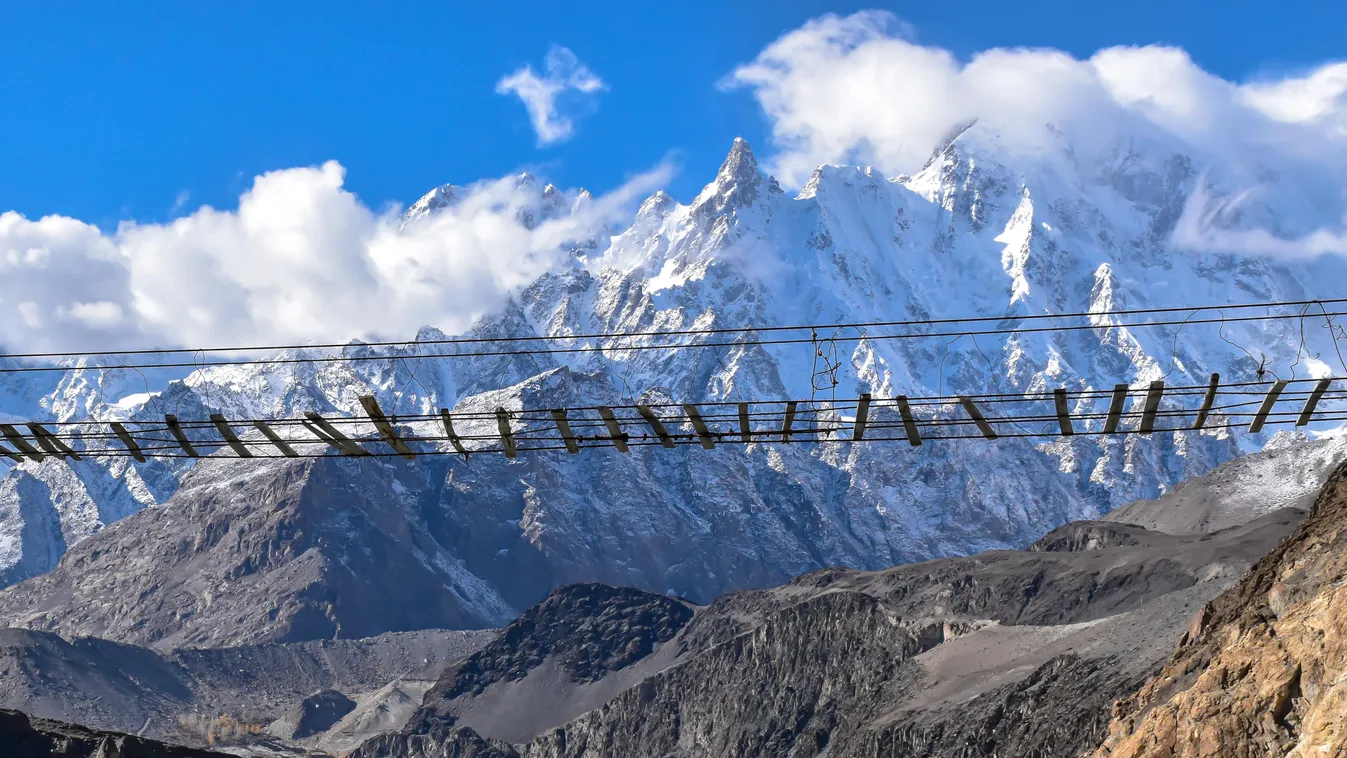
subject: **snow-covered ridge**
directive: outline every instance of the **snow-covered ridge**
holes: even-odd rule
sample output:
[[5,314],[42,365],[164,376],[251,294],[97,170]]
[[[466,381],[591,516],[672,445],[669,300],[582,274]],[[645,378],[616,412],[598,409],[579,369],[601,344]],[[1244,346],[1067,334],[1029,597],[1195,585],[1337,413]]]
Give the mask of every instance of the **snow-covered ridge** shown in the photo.
[[[1301,299],[1341,295],[1347,267],[1340,258],[1298,261],[1178,252],[1169,241],[1191,193],[1217,172],[1156,144],[1129,141],[1098,165],[1080,165],[1069,148],[1029,157],[1006,150],[992,125],[975,123],[958,132],[915,176],[891,178],[862,167],[822,166],[794,196],[761,171],[748,143],[737,139],[715,179],[688,205],[659,192],[644,201],[630,226],[567,242],[571,255],[468,330],[471,337],[497,337],[980,316],[1012,318],[1027,314]],[[572,557],[558,579],[615,578],[598,564],[619,559],[631,584],[710,595],[833,563],[875,568],[904,560],[1021,544],[1068,520],[1091,517],[1207,470],[1261,441],[1217,432],[1118,438],[1080,437],[1041,443],[1017,439],[922,446],[768,445],[701,451],[529,455],[514,462],[453,464],[452,481],[509,513],[518,540]],[[428,359],[412,344],[396,348],[348,347],[378,360],[304,365],[222,367],[141,378],[75,367],[61,375],[0,376],[0,412],[35,419],[202,417],[215,410],[237,418],[289,416],[304,410],[356,414],[359,394],[374,393],[389,414],[428,413],[440,407],[479,408],[598,404],[653,395],[691,401],[811,398],[816,346],[742,345],[729,348]],[[1145,329],[1117,328],[1118,318],[1099,316],[1092,331],[894,341],[849,333],[821,336],[870,338],[839,343],[838,397],[1014,392],[1061,386],[1083,390],[1164,377],[1170,385],[1203,383],[1214,370],[1230,381],[1254,380],[1260,364],[1281,376],[1346,374],[1322,329],[1291,320]],[[0,483],[0,577],[11,582],[49,569],[65,548],[125,516],[171,497],[187,463],[96,460],[21,464]],[[673,530],[714,538],[680,544],[736,556],[734,572],[707,569],[718,561],[638,552],[615,559],[608,540],[648,541]],[[568,216],[587,201],[522,176],[519,218],[525,225]],[[410,207],[403,224],[413,224],[456,202],[455,187],[445,184]],[[418,339],[443,338],[432,325]]]

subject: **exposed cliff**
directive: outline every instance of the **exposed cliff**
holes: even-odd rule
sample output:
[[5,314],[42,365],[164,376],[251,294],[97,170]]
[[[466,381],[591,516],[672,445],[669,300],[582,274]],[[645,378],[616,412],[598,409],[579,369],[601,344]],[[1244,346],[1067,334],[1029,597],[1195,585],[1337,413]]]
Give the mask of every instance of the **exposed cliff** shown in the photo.
[[1100,758],[1228,756],[1234,758],[1261,756],[1347,756],[1347,581],[1347,464],[1345,460],[1328,479],[1308,516],[1289,539],[1261,561],[1237,585],[1204,608],[1169,663],[1133,696],[1118,704],[1107,741],[1093,755]]

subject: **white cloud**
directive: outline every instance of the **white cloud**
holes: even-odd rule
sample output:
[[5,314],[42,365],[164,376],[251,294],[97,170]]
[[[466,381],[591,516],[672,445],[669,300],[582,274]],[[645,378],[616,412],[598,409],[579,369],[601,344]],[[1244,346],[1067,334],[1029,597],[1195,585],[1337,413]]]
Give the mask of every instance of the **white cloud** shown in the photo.
[[[1340,205],[1347,172],[1347,62],[1327,65],[1300,76],[1243,83],[1227,81],[1198,67],[1182,49],[1161,46],[1109,48],[1084,60],[1050,49],[989,49],[963,61],[944,49],[917,44],[891,13],[868,11],[845,17],[824,15],[781,37],[723,81],[722,87],[749,89],[769,119],[777,152],[768,166],[784,182],[797,187],[822,163],[869,163],[891,174],[916,171],[955,126],[977,118],[996,126],[1011,149],[1039,150],[1052,139],[1049,123],[1066,135],[1081,158],[1087,160],[1121,137],[1137,137],[1183,150],[1200,165],[1222,167],[1226,183],[1265,188],[1265,198],[1284,192],[1304,192]],[[1340,214],[1329,213],[1330,225],[1319,229],[1297,227],[1243,237],[1203,237],[1210,224],[1189,223],[1187,244],[1205,249],[1226,245],[1286,254],[1288,245],[1301,254],[1337,250],[1346,233],[1337,226]],[[1281,241],[1267,246],[1268,235]]]
[[531,66],[526,66],[503,78],[495,85],[498,94],[514,94],[524,102],[540,146],[566,140],[574,133],[574,111],[592,104],[593,97],[599,92],[607,89],[607,85],[578,59],[570,49],[553,45],[545,59],[545,76],[539,76]]
[[100,301],[96,302],[85,302],[75,303],[70,310],[70,315],[90,328],[99,329],[106,329],[116,327],[121,323],[124,316],[124,309],[117,303],[109,301]]
[[459,202],[403,227],[398,211],[374,212],[343,187],[345,170],[334,161],[321,166],[280,170],[257,177],[234,211],[206,207],[162,225],[125,222],[110,234],[76,219],[54,216],[31,220],[11,211],[0,215],[0,344],[10,351],[68,350],[118,346],[190,346],[344,340],[359,336],[409,336],[425,324],[457,332],[547,270],[566,261],[565,242],[591,236],[602,224],[618,223],[634,200],[668,180],[666,166],[636,177],[612,193],[579,205],[576,212],[528,227],[519,220],[520,211],[540,203],[540,190],[508,178],[461,188]]
[[1347,63],[1337,63],[1322,67],[1305,77],[1266,82],[1256,82],[1243,87],[1240,94],[1248,103],[1274,119],[1292,123],[1318,122],[1341,136],[1347,136]]

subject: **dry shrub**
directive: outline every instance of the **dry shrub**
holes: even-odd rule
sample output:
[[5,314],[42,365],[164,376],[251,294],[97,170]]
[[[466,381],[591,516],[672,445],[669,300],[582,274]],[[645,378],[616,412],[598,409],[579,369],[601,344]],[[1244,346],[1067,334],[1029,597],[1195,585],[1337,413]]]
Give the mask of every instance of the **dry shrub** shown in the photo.
[[260,734],[264,724],[241,721],[227,714],[212,718],[196,713],[188,713],[179,716],[178,721],[180,728],[187,734],[213,746],[233,743],[243,741],[250,737]]

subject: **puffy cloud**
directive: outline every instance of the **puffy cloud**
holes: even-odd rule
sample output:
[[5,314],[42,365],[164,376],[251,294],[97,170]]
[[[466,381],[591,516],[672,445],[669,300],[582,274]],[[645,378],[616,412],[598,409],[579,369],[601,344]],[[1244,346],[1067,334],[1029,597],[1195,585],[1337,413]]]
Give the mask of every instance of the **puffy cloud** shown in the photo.
[[[68,344],[91,348],[107,340],[108,328],[100,323],[99,310],[105,318],[111,311],[100,304],[125,305],[130,289],[130,275],[125,254],[112,239],[93,226],[71,218],[51,216],[32,221],[12,211],[0,214],[0,343],[11,351],[18,349],[49,350]],[[134,326],[122,329],[120,336],[135,340]]]
[[618,223],[634,200],[668,180],[667,166],[636,177],[615,191],[540,223],[524,222],[527,210],[539,219],[540,190],[513,177],[456,189],[457,203],[404,224],[398,209],[374,212],[343,186],[345,171],[337,162],[320,166],[279,170],[257,177],[234,211],[203,208],[163,225],[126,222],[110,233],[73,218],[51,216],[32,221],[12,211],[0,215],[0,343],[12,352],[156,345],[189,346],[344,340],[359,336],[408,336],[427,323],[456,332],[547,270],[567,261],[566,243],[591,236],[605,224]]
[[1245,85],[1240,91],[1240,95],[1245,101],[1271,118],[1288,123],[1317,123],[1340,136],[1347,136],[1347,63],[1338,63],[1322,67],[1305,77]]
[[607,88],[604,82],[580,61],[570,49],[553,45],[545,59],[546,74],[540,77],[531,66],[526,66],[503,78],[495,85],[498,94],[515,94],[524,103],[540,146],[550,144],[568,139],[574,132],[573,111],[591,102],[593,96]]
[[1109,48],[1082,60],[1060,51],[1044,49],[990,49],[962,61],[945,49],[917,44],[891,13],[868,11],[845,17],[829,15],[814,19],[770,44],[754,60],[736,69],[721,86],[749,89],[769,119],[777,152],[769,167],[785,183],[800,187],[815,167],[824,163],[869,163],[893,174],[916,171],[954,128],[976,118],[995,125],[1009,148],[1031,154],[1050,145],[1063,132],[1080,158],[1087,161],[1122,138],[1140,138],[1188,154],[1198,164],[1219,173],[1227,197],[1202,197],[1203,208],[1191,204],[1184,242],[1188,247],[1218,248],[1304,254],[1337,250],[1339,211],[1319,215],[1314,224],[1330,219],[1330,226],[1314,230],[1295,218],[1285,230],[1225,228],[1219,236],[1213,223],[1229,219],[1229,198],[1241,196],[1240,189],[1260,189],[1263,201],[1279,194],[1314,193],[1317,202],[1341,205],[1347,170],[1347,63],[1329,64],[1303,75],[1243,83],[1227,81],[1198,67],[1182,49],[1161,46]]

